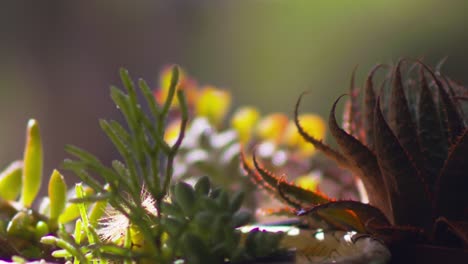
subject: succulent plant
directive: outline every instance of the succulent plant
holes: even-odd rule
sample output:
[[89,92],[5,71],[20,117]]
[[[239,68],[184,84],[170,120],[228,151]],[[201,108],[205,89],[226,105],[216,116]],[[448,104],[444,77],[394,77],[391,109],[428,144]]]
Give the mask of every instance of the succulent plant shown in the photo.
[[[418,59],[408,71],[406,79],[402,74],[404,60],[399,60],[379,86],[375,87],[373,79],[379,69],[385,66],[379,65],[371,70],[364,85],[363,106],[359,100],[359,92],[354,83],[354,72],[351,83],[350,96],[345,112],[346,130],[339,126],[335,117],[335,109],[341,97],[336,100],[331,110],[329,120],[329,128],[341,151],[336,150],[312,136],[302,126],[297,114],[302,95],[298,100],[295,112],[297,128],[304,138],[340,166],[347,169],[362,180],[369,197],[369,203],[346,200],[336,200],[319,193],[308,191],[288,183],[283,179],[274,175],[261,166],[255,157],[253,166],[247,159],[242,162],[249,175],[294,208],[293,212],[299,215],[311,225],[326,226],[333,229],[354,230],[381,238],[390,244],[394,242],[407,241],[468,248],[468,196],[466,192],[468,185],[468,140],[467,115],[463,112],[468,90],[440,73],[436,72]],[[411,73],[418,69],[417,75]]]
[[[67,188],[63,175],[57,170],[53,171],[48,182],[48,196],[38,197],[43,177],[43,155],[42,142],[38,122],[32,119],[28,122],[23,160],[11,163],[0,175],[0,259],[10,260],[12,256],[27,258],[37,258],[52,259],[50,253],[54,248],[40,243],[41,236],[56,233],[60,226],[78,217],[78,212],[73,204],[68,203]],[[41,204],[37,207],[34,203]]]

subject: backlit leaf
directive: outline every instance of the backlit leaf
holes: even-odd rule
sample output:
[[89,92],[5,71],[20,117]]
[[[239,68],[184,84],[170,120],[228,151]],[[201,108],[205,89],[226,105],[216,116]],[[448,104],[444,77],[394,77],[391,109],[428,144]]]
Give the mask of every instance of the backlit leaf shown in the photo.
[[353,164],[353,172],[357,174],[363,182],[365,186],[372,204],[384,210],[387,215],[390,215],[390,210],[387,198],[387,193],[376,157],[369,149],[358,140],[346,132],[338,126],[335,114],[336,105],[342,96],[341,95],[334,103],[329,116],[329,125],[331,134],[333,135],[343,153],[346,155]]
[[421,148],[422,155],[424,158],[424,164],[426,179],[429,185],[433,185],[446,157],[447,153],[446,140],[442,130],[438,111],[432,94],[430,90],[422,68],[419,77],[420,79],[421,89],[419,97],[418,112],[418,137]]
[[308,142],[314,145],[315,149],[316,148],[329,158],[337,162],[337,164],[344,168],[351,168],[351,165],[347,158],[337,151],[333,149],[329,146],[322,142],[322,140],[316,138],[310,135],[302,126],[299,119],[299,115],[298,111],[299,109],[300,103],[304,94],[302,94],[299,98],[296,103],[294,114],[294,120],[298,130],[299,134]]
[[388,122],[403,149],[407,152],[410,159],[412,159],[417,168],[421,168],[421,153],[419,143],[416,139],[417,135],[415,123],[412,118],[412,116],[408,106],[408,102],[405,95],[401,73],[401,66],[402,60],[400,60],[394,68],[389,110]]
[[15,200],[20,193],[21,189],[23,165],[23,161],[15,161],[8,166],[5,170],[1,172],[0,177],[0,197],[6,200]]
[[468,194],[467,189],[468,183],[468,179],[467,175],[468,169],[467,155],[468,151],[468,129],[465,129],[464,133],[457,140],[451,148],[450,148],[448,157],[438,178],[436,185],[438,189],[436,193],[436,201],[435,205],[438,216],[444,216],[452,220],[459,220],[466,219],[468,210]]
[[264,181],[273,189],[280,191],[280,196],[288,202],[294,207],[305,205],[314,205],[319,204],[330,201],[330,199],[324,195],[320,193],[311,191],[288,183],[286,181],[275,176],[270,172],[260,166],[257,161],[254,154],[253,160],[255,168]]
[[378,162],[381,172],[384,177],[384,182],[389,192],[394,224],[401,225],[427,226],[431,219],[431,206],[428,187],[419,173],[410,160],[385,120],[380,109],[380,103],[378,99],[375,110],[375,115],[374,128],[375,132],[374,137]]
[[381,210],[376,207],[356,201],[335,201],[328,203],[322,204],[311,208],[300,213],[301,216],[306,215],[318,215],[326,221],[343,230],[353,230],[362,233],[367,233],[372,232],[372,226],[388,226],[390,224],[386,217]]
[[42,180],[43,159],[43,155],[42,142],[38,122],[32,118],[28,123],[27,129],[26,142],[23,159],[24,163],[23,172],[22,183],[21,202],[25,207],[30,207],[34,201],[40,189]]
[[64,177],[56,170],[54,170],[50,178],[48,188],[48,193],[50,201],[50,213],[49,217],[52,219],[57,219],[62,212],[64,211],[66,203],[67,190],[67,186],[65,182]]

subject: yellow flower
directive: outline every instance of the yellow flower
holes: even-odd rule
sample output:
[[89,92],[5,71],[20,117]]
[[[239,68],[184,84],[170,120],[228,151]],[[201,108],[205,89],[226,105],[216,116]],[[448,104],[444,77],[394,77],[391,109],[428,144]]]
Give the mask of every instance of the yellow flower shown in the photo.
[[275,143],[279,143],[284,134],[286,126],[288,122],[288,117],[281,113],[273,113],[261,119],[256,128],[256,135],[262,140],[266,140],[271,141]]
[[231,125],[237,132],[239,136],[240,143],[245,143],[250,140],[253,128],[258,121],[260,116],[259,112],[255,108],[251,107],[242,107],[237,110],[234,114],[231,120]]
[[[177,87],[177,90],[181,89],[184,90],[188,105],[192,105],[196,99],[197,95],[197,86],[195,81],[188,77],[188,75],[181,68],[179,71],[179,75]],[[168,96],[169,90],[170,85],[172,77],[172,66],[167,66],[161,71],[160,76],[159,85],[159,89],[155,90],[154,94],[157,102],[162,105],[166,100]],[[179,103],[177,98],[175,96],[171,107],[178,107]]]
[[223,120],[230,106],[231,101],[231,97],[230,93],[216,88],[211,86],[206,86],[200,90],[197,98],[195,104],[195,114],[198,116],[202,116],[207,118],[212,125],[219,126]]
[[[297,128],[293,121],[290,121],[287,126],[286,131],[284,135],[283,142],[286,146],[293,148],[297,148],[301,155],[309,156],[315,153],[315,147],[311,144],[305,141],[302,137],[298,132]],[[326,131],[325,121],[320,116],[313,114],[304,114],[299,116],[300,123],[305,130],[310,135],[318,139],[324,139]]]

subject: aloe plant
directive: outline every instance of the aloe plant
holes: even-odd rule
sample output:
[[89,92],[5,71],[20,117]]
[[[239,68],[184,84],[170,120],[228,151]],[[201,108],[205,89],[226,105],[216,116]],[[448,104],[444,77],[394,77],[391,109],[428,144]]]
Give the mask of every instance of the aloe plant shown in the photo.
[[[303,220],[310,225],[346,230],[354,230],[383,239],[391,245],[402,241],[461,247],[468,247],[468,196],[465,191],[468,186],[468,140],[467,117],[463,110],[467,96],[467,89],[418,60],[413,65],[405,78],[402,73],[404,60],[400,60],[378,86],[374,85],[374,77],[379,69],[389,66],[378,65],[370,71],[364,86],[363,105],[359,99],[360,90],[354,85],[354,73],[351,81],[350,96],[345,111],[346,130],[340,127],[335,116],[335,109],[341,97],[336,100],[330,112],[329,128],[339,147],[339,151],[310,135],[301,125],[298,115],[298,110],[302,97],[297,102],[295,112],[295,123],[302,136],[324,154],[362,180],[369,197],[369,203],[344,200],[335,200],[320,193],[308,191],[293,185],[263,168],[254,156],[253,164],[244,159],[243,164],[248,174],[268,190],[294,208],[293,213],[300,215]],[[412,75],[413,70],[419,71]]]

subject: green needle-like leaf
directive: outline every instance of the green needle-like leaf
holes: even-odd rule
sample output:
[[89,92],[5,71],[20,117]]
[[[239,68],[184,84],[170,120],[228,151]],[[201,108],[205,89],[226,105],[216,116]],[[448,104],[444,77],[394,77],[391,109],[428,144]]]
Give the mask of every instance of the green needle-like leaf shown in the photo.
[[152,113],[153,117],[155,117],[159,116],[160,111],[159,107],[156,102],[154,96],[149,87],[147,83],[142,79],[139,80],[139,84],[140,90],[141,90]]
[[[90,232],[89,218],[88,215],[86,206],[84,203],[80,203],[79,205],[78,203],[78,210],[79,208],[81,218],[83,222],[83,226],[88,239],[90,244],[92,244],[96,242],[93,235]],[[83,187],[81,183],[75,185],[75,187],[77,198],[84,198],[86,194]]]
[[174,96],[176,93],[177,86],[179,79],[179,69],[177,66],[173,66],[172,71],[171,79],[167,98],[164,104],[161,115],[160,116],[164,118],[166,117],[173,100]]

